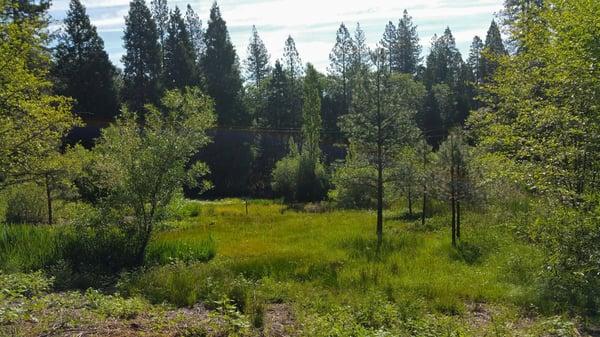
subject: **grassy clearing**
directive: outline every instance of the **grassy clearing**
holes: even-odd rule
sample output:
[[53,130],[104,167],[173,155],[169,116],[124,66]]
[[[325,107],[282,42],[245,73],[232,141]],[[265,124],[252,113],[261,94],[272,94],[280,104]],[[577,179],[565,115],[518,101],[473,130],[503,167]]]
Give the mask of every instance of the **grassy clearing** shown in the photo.
[[[560,317],[538,316],[544,303],[539,298],[537,276],[543,262],[542,254],[535,246],[519,241],[497,217],[468,213],[464,218],[463,242],[458,249],[451,248],[445,216],[435,216],[426,228],[393,214],[387,217],[384,230],[384,244],[380,253],[376,252],[374,229],[375,214],[367,211],[338,211],[315,213],[293,211],[280,204],[266,201],[249,202],[247,215],[244,201],[226,200],[218,202],[183,201],[173,209],[172,219],[155,236],[149,247],[146,268],[122,275],[117,288],[127,298],[147,300],[159,306],[165,303],[182,308],[191,308],[200,303],[225,319],[230,335],[251,335],[264,330],[267,308],[279,305],[290,308],[294,318],[291,328],[307,336],[378,336],[386,334],[416,336],[536,336],[556,328],[568,336],[576,329],[573,323]],[[53,252],[39,233],[52,230],[44,228],[15,229],[11,231],[22,232],[22,241],[29,239],[32,251]],[[17,241],[0,243],[15,266],[21,263],[25,250],[5,249]],[[40,253],[41,261],[49,261],[53,255]]]

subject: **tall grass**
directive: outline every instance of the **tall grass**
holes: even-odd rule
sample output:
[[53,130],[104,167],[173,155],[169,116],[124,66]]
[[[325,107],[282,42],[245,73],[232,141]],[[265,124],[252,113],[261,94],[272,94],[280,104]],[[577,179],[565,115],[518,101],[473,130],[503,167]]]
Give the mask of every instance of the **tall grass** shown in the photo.
[[40,269],[58,260],[61,254],[59,240],[61,229],[60,227],[37,226],[21,225],[0,225],[0,270],[7,272],[26,272]]

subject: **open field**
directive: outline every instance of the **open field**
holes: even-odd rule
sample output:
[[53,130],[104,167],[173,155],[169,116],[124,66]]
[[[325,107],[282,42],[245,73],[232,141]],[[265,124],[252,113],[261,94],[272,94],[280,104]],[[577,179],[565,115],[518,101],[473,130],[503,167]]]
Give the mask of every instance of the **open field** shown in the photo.
[[[110,296],[97,291],[54,293],[50,284],[37,292],[27,291],[17,297],[22,299],[19,306],[6,294],[2,301],[2,329],[18,335],[69,335],[75,331],[88,335],[106,335],[112,326],[121,334],[180,335],[184,333],[235,335],[376,336],[578,336],[577,323],[547,311],[535,279],[543,263],[541,252],[512,235],[507,226],[494,217],[466,215],[463,242],[458,250],[451,247],[449,232],[442,215],[429,219],[427,229],[394,213],[387,214],[383,250],[377,255],[373,230],[374,213],[366,211],[337,211],[313,213],[286,209],[283,205],[265,201],[250,201],[247,216],[244,203],[238,199],[219,202],[186,201],[175,210],[172,218],[155,237],[148,250],[147,266],[138,271],[122,274]],[[56,248],[36,234],[48,228],[13,229],[12,231],[34,239],[27,249],[46,260]],[[3,269],[16,261],[19,251],[10,251],[6,238],[3,242]],[[52,312],[51,308],[58,305],[61,313]]]

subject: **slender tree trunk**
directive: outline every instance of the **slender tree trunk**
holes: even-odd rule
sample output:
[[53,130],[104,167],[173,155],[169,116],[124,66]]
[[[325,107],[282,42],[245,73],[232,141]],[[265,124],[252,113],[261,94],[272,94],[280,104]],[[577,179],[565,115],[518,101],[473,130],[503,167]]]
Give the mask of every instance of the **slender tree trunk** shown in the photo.
[[452,230],[452,246],[455,247],[456,245],[456,203],[455,180],[455,173],[454,158],[452,158],[451,169],[451,177],[450,175],[451,183],[451,197],[452,219],[452,224],[451,222]]
[[[378,165],[377,193],[377,248],[379,252],[382,244],[383,220],[383,166],[380,158]],[[381,152],[381,150],[378,151]]]
[[460,200],[457,200],[456,205],[456,235],[458,240],[460,241],[461,235],[461,213]]
[[48,225],[52,225],[53,223],[53,214],[52,199],[49,176],[46,173],[45,178],[46,191],[47,203],[47,207]]
[[410,187],[408,189],[408,198],[407,196],[408,201],[409,215],[411,216],[413,215],[412,202],[412,191]]
[[425,226],[426,218],[426,213],[427,197],[426,186],[424,189],[423,198],[421,219],[421,224],[423,228]]

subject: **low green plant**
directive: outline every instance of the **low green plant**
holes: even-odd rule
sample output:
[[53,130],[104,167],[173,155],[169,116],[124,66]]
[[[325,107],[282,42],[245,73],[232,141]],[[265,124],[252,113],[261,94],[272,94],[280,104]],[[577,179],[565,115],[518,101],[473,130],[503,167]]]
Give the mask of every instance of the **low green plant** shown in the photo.
[[187,263],[194,262],[206,262],[214,258],[216,254],[216,245],[213,239],[210,237],[206,240],[201,240],[199,241],[182,239],[177,241],[165,240],[156,240],[151,242],[148,247],[146,254],[145,262],[147,265],[164,264],[180,261]]

